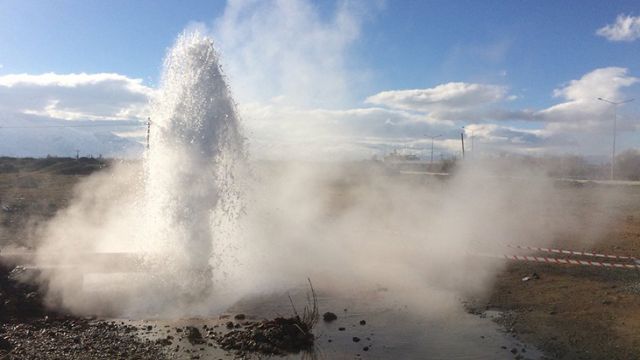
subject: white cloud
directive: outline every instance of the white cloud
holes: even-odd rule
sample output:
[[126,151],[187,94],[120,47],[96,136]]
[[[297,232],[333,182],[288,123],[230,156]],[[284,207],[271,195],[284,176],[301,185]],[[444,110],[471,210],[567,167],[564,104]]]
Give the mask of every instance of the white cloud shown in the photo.
[[384,91],[369,97],[365,100],[367,103],[386,106],[392,108],[417,111],[432,111],[436,110],[453,111],[482,107],[505,99],[507,92],[507,87],[496,85],[456,82],[450,83],[442,84],[432,88],[422,89]]
[[538,151],[545,146],[547,135],[543,130],[533,129],[522,129],[512,126],[504,126],[497,124],[487,123],[481,124],[472,124],[465,126],[464,132],[470,142],[475,144],[470,146],[481,145],[483,153],[487,150],[496,151],[500,151],[507,150],[517,152],[525,152]]
[[640,16],[634,16],[621,14],[618,15],[614,24],[607,25],[597,30],[595,34],[606,38],[611,41],[626,41],[628,42],[636,40],[640,38]]
[[135,138],[127,138],[117,135],[116,131],[130,131],[136,128],[134,123],[127,121],[99,121],[97,127],[95,121],[76,121],[71,128],[67,120],[59,120],[34,115],[14,113],[0,113],[0,154],[4,156],[18,156],[43,157],[48,155],[59,156],[76,156],[76,150],[80,151],[80,156],[106,156],[129,157],[139,156],[143,150],[143,145]]
[[152,93],[152,89],[142,84],[142,80],[129,78],[123,75],[111,73],[84,74],[65,74],[47,73],[38,75],[26,74],[13,74],[0,76],[0,111],[7,113],[22,113],[46,116],[57,119],[74,120],[136,119],[144,116],[149,97]]
[[577,80],[573,80],[553,92],[554,96],[565,99],[566,101],[537,112],[534,117],[548,123],[562,123],[554,124],[551,128],[558,130],[564,128],[578,129],[582,131],[587,131],[597,128],[611,116],[607,112],[611,105],[598,100],[596,98],[604,98],[614,101],[622,100],[622,90],[638,82],[640,79],[630,76],[626,68],[614,67],[596,69],[586,74]]
[[225,71],[229,74],[232,90],[241,102],[267,101],[276,97],[290,105],[318,107],[330,107],[348,104],[352,99],[351,95],[363,70],[351,62],[350,49],[360,35],[361,23],[368,13],[368,9],[353,2],[341,2],[332,14],[327,17],[320,14],[317,4],[302,0],[280,1],[232,1],[228,3],[223,15],[214,22],[212,31],[217,47],[220,51]]
[[286,157],[329,159],[339,159],[371,156],[387,149],[396,147],[424,149],[425,134],[434,133],[446,133],[457,134],[458,129],[453,122],[433,120],[424,116],[400,110],[393,110],[381,108],[353,108],[340,110],[308,109],[276,105],[268,105],[257,103],[240,105],[239,111],[244,121],[252,152],[256,157],[279,158]]

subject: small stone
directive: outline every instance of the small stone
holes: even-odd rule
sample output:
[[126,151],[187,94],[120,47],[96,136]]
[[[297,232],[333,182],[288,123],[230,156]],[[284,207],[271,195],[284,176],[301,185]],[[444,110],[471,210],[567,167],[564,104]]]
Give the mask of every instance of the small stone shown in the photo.
[[352,341],[357,343],[358,341],[359,343],[360,339],[359,337],[354,337],[353,336]]
[[329,312],[327,312],[323,314],[323,320],[326,322],[331,322],[335,320],[337,320],[337,316],[335,313]]
[[364,320],[362,320],[358,323],[363,326],[366,325],[366,321]]
[[237,314],[233,317],[237,320],[245,320],[246,316],[245,314],[239,313],[241,314]]
[[364,348],[363,346],[363,351],[365,351],[365,352],[369,350],[369,346],[365,346]]
[[347,329],[344,327],[339,327],[338,330],[340,331],[344,331]]

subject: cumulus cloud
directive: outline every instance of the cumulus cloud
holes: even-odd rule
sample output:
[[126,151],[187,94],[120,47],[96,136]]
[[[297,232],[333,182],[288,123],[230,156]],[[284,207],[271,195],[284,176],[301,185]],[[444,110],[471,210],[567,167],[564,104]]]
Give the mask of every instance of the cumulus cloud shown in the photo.
[[12,74],[0,76],[0,111],[7,113],[22,113],[46,116],[57,119],[74,120],[99,120],[112,119],[130,120],[144,116],[148,100],[152,93],[152,89],[142,84],[142,79],[133,79],[123,75],[110,73],[85,74],[87,73],[68,74],[44,73],[39,75],[27,74]]
[[617,16],[615,23],[607,25],[597,30],[595,34],[606,38],[610,41],[623,41],[630,42],[640,38],[640,16],[634,16],[621,14]]
[[449,82],[451,83],[442,84],[432,88],[423,89],[403,90],[384,91],[369,97],[365,100],[367,103],[386,106],[392,108],[419,111],[448,110],[457,110],[482,107],[505,99],[507,94],[507,88],[503,86],[495,85],[458,82]]
[[567,101],[552,106],[537,113],[535,117],[540,120],[551,123],[560,123],[564,125],[556,124],[550,128],[557,130],[567,127],[572,128],[579,128],[584,131],[599,127],[605,117],[608,118],[607,110],[610,105],[596,99],[604,98],[614,101],[622,100],[622,90],[638,82],[640,79],[629,75],[628,69],[619,67],[608,67],[596,69],[586,74],[579,79],[571,81],[553,92],[554,97],[561,98]]
[[[507,151],[519,153],[529,153],[541,151],[548,143],[549,137],[544,130],[536,129],[522,129],[511,126],[505,126],[493,123],[481,123],[479,124],[472,124],[465,126],[464,130],[465,134],[472,144],[471,147],[481,147],[480,151],[484,153],[499,151]],[[478,148],[472,150],[478,151]]]
[[241,104],[239,110],[245,124],[252,152],[256,157],[283,158],[347,159],[369,157],[387,149],[412,147],[418,149],[424,149],[425,134],[437,132],[451,132],[452,136],[458,132],[454,122],[429,119],[421,115],[405,111],[373,107],[369,108],[352,108],[337,110],[318,108],[307,108],[257,103]]

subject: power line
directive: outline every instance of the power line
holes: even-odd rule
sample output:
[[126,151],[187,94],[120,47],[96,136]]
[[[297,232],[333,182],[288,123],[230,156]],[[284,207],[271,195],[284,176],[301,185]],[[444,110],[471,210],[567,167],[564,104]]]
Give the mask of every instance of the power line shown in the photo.
[[47,128],[69,128],[92,127],[124,127],[122,126],[131,127],[142,127],[148,125],[143,123],[141,124],[90,124],[68,125],[48,125],[26,126],[0,126],[0,129],[26,129]]

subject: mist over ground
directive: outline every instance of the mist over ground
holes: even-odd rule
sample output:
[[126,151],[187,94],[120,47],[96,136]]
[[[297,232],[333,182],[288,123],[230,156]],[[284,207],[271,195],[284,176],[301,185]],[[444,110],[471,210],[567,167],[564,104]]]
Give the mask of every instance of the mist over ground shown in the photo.
[[[91,175],[77,186],[72,204],[39,229],[39,253],[43,263],[76,264],[72,267],[59,266],[43,273],[42,282],[47,285],[49,305],[62,307],[77,313],[135,317],[212,315],[245,296],[296,289],[309,277],[320,291],[345,295],[385,287],[397,301],[433,310],[460,309],[457,300],[466,296],[480,296],[491,288],[493,276],[506,265],[502,261],[476,256],[480,254],[501,254],[505,244],[546,245],[568,231],[580,232],[585,240],[594,239],[607,221],[607,215],[593,210],[587,222],[566,212],[574,206],[565,192],[545,176],[521,169],[506,176],[496,176],[486,163],[461,163],[454,177],[444,179],[403,175],[379,163],[342,163],[259,162],[251,164],[251,174],[242,179],[243,214],[237,217],[232,214],[223,225],[215,217],[226,214],[223,207],[209,209],[204,238],[211,250],[194,259],[180,239],[166,237],[161,241],[139,225],[144,224],[143,170],[139,164],[122,165]],[[137,253],[144,259],[130,275],[98,275],[82,272],[95,266],[92,252],[114,252]],[[207,260],[211,286],[206,292],[202,283],[184,277],[185,269],[201,268],[203,259]],[[84,275],[85,291],[77,292],[79,275]],[[602,200],[613,201],[611,193],[602,194]]]

